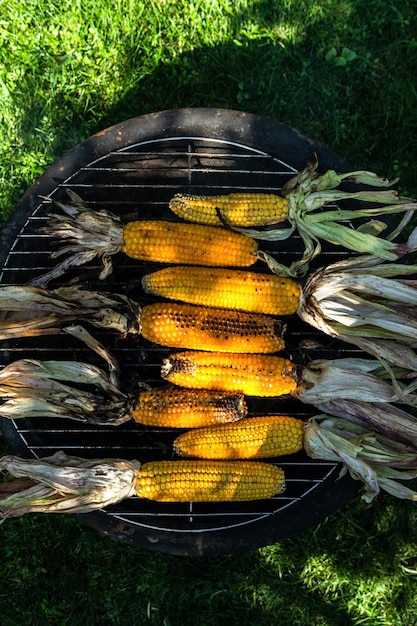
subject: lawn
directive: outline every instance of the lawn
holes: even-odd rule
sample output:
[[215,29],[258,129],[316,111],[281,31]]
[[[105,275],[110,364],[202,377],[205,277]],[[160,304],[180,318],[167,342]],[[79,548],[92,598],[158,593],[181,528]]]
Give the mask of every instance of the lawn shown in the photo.
[[[402,193],[417,197],[415,166],[417,159],[417,0],[122,0],[113,3],[106,0],[10,0],[2,5],[0,25],[0,219],[3,224],[24,192],[47,167],[76,145],[97,132],[123,120],[151,112],[181,107],[222,107],[261,114],[286,123],[327,145],[355,168],[368,169],[389,177],[401,176],[398,187]],[[100,535],[71,517],[36,515],[4,523],[0,528],[0,556],[2,567],[0,610],[2,626],[118,625],[207,626],[247,624],[253,626],[412,626],[417,624],[417,516],[415,504],[383,495],[369,506],[358,497],[316,527],[287,541],[243,554],[211,559],[177,557],[128,547]],[[0,441],[1,452],[9,450]]]

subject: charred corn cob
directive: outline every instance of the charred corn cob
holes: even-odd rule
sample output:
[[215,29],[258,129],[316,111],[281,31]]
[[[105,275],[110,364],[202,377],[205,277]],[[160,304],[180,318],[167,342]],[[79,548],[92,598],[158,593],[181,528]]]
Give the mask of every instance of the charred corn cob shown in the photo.
[[249,396],[279,396],[294,393],[297,388],[297,381],[298,377],[297,368],[290,360],[276,356],[253,354],[216,353],[193,351],[186,351],[171,355],[163,361],[161,369],[161,376],[171,383],[188,388],[200,388],[233,391],[238,391]]
[[204,502],[245,501],[268,498],[283,492],[285,488],[285,479],[283,471],[279,468],[271,464],[253,461],[206,461],[164,461],[150,462],[143,465],[138,473],[135,488],[136,495],[142,498],[164,502]]
[[376,360],[358,359],[315,360],[303,367],[299,367],[289,360],[275,355],[219,353],[213,353],[201,351],[185,351],[170,355],[162,363],[161,376],[176,385],[188,388],[207,388],[231,391],[238,391],[249,396],[280,396],[290,394],[307,404],[312,404],[325,412],[327,406],[337,400],[344,404],[346,412],[354,409],[356,401],[363,403],[392,403],[399,402],[417,407],[417,399],[414,382],[398,380],[394,385],[388,378],[387,374],[380,362]]
[[189,221],[203,224],[218,225],[222,224],[221,216],[228,225],[239,227],[256,226],[260,227],[285,221],[288,216],[288,200],[276,194],[249,192],[213,196],[200,196],[182,193],[176,194],[169,202],[170,209],[178,216]]
[[65,242],[66,246],[52,254],[53,258],[67,253],[69,255],[48,273],[31,281],[31,285],[44,286],[51,280],[60,276],[71,267],[79,266],[97,257],[102,259],[103,267],[99,277],[103,279],[112,272],[112,264],[111,257],[121,251],[132,258],[165,263],[244,267],[252,265],[256,260],[257,242],[248,236],[223,228],[201,225],[177,223],[159,220],[140,220],[122,224],[119,217],[105,210],[91,211],[76,193],[69,191],[70,204],[61,203],[50,198],[43,198],[52,202],[62,210],[64,214],[52,214],[42,232]]
[[175,451],[179,456],[212,459],[247,459],[266,458],[295,453],[303,449],[303,444],[305,424],[302,420],[289,416],[276,415],[261,417],[249,417],[233,424],[207,427],[185,432],[175,439],[173,446]]
[[282,338],[284,327],[281,321],[266,315],[250,313],[240,311],[201,307],[190,305],[164,302],[151,304],[143,307],[141,316],[142,336],[151,341],[158,344],[171,347],[242,353],[261,353],[276,352],[284,349],[284,342]]
[[172,266],[144,276],[142,282],[143,289],[148,293],[192,304],[198,304],[204,306],[233,309],[275,315],[290,315],[296,312],[299,306],[301,294],[300,285],[295,280],[270,274],[265,274],[242,270],[233,270],[222,268],[208,268]]
[[161,390],[145,390],[140,392],[133,408],[132,414],[135,421],[144,425],[149,426],[179,428],[193,428],[231,422],[242,419],[247,413],[247,407],[242,394],[211,391],[203,389],[190,391],[185,389],[170,388]]
[[12,419],[42,417],[62,417],[89,423],[107,425],[117,425],[132,419],[147,426],[188,428],[232,421],[242,418],[247,414],[247,408],[242,394],[235,391],[229,393],[201,390],[172,389],[142,390],[135,394],[124,394],[110,381],[110,377],[99,368],[85,363],[73,361],[50,361],[20,360],[7,365],[0,373],[0,415]]

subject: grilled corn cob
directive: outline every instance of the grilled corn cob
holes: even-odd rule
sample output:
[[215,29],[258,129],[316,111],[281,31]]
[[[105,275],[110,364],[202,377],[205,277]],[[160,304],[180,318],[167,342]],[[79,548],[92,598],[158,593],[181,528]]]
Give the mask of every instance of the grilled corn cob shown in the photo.
[[276,194],[241,192],[215,196],[200,196],[182,193],[175,194],[169,203],[170,209],[178,216],[189,221],[203,224],[218,225],[222,223],[219,213],[229,225],[239,227],[256,226],[260,227],[279,223],[285,221],[288,216],[288,200]]
[[285,480],[283,470],[273,465],[261,462],[239,461],[164,461],[150,462],[143,465],[138,473],[135,489],[136,493],[139,497],[164,502],[206,502],[245,501],[269,498],[283,492],[285,488]]
[[289,416],[275,415],[262,417],[249,417],[233,424],[227,424],[196,429],[185,432],[176,438],[173,445],[175,451],[179,456],[212,459],[247,459],[266,458],[292,454],[300,451],[303,447],[305,424],[302,420]]
[[203,389],[190,391],[185,389],[170,388],[161,390],[145,390],[140,392],[133,408],[132,414],[135,421],[144,425],[149,426],[179,428],[193,428],[231,422],[242,419],[247,413],[247,407],[242,394],[211,391]]
[[142,336],[151,341],[158,344],[171,347],[241,353],[264,353],[280,351],[284,348],[284,342],[282,338],[284,327],[281,321],[265,315],[232,310],[201,307],[190,305],[164,302],[151,304],[143,307],[141,316]]
[[[320,239],[335,245],[340,245],[357,253],[372,254],[384,259],[395,261],[397,257],[397,246],[390,237],[383,238],[378,236],[386,226],[383,222],[374,219],[388,214],[405,213],[402,226],[406,224],[417,207],[417,201],[407,198],[401,198],[396,191],[389,189],[397,180],[390,181],[371,172],[359,171],[340,173],[330,169],[320,176],[317,172],[318,166],[317,160],[288,180],[281,190],[281,195],[265,193],[238,193],[213,197],[178,194],[169,203],[173,212],[191,221],[210,224],[226,223],[258,239],[281,241],[288,238],[297,229],[305,245],[305,251],[301,259],[293,262],[286,272],[293,276],[304,275],[308,269],[310,261],[321,251]],[[354,230],[344,223],[360,218],[368,218],[371,228]],[[349,200],[360,201],[363,206],[334,210],[331,204]],[[346,191],[338,187],[345,182],[363,185],[359,191]],[[286,220],[290,227],[281,227]],[[368,208],[365,203],[374,203]],[[277,223],[277,228],[270,227]]]
[[128,223],[123,228],[123,244],[122,251],[130,257],[141,260],[169,263],[194,264],[206,266],[251,266],[256,260],[254,253],[258,246],[254,239],[230,230],[222,228],[155,220],[142,220]]
[[298,367],[290,360],[274,355],[220,353],[213,353],[201,351],[186,351],[173,354],[162,361],[161,376],[173,384],[187,388],[207,388],[231,391],[238,391],[249,396],[280,396],[290,394],[307,404],[313,404],[326,412],[326,405],[337,399],[344,403],[346,412],[357,401],[364,403],[374,402],[389,403],[399,402],[417,407],[417,398],[414,381],[399,380],[395,383],[389,380],[386,372],[378,360],[354,359],[316,360],[303,367]]
[[290,360],[276,356],[252,354],[213,353],[209,352],[187,351],[174,354],[164,359],[161,369],[161,376],[169,382],[183,387],[213,389],[231,391],[237,391],[249,396],[279,396],[294,393],[297,388],[298,373],[297,368]]
[[197,304],[205,306],[232,309],[275,315],[290,315],[296,312],[299,306],[301,294],[300,285],[294,279],[268,274],[264,274],[242,270],[233,270],[222,268],[208,268],[172,266],[165,268],[144,276],[142,280],[143,289],[148,293],[193,304]]
[[87,460],[69,456],[63,452],[59,452],[45,459],[21,459],[15,456],[7,456],[0,459],[0,471],[6,474],[6,482],[0,485],[0,518],[20,516],[29,512],[62,513],[83,513],[104,507],[134,496],[162,502],[218,502],[266,499],[285,491],[285,478],[283,470],[274,465],[258,461],[197,461],[191,460],[169,461],[153,461],[143,464],[136,460],[127,461],[119,459]]
[[41,231],[48,235],[60,239],[66,243],[65,247],[53,253],[54,258],[66,253],[68,256],[48,273],[31,281],[31,285],[44,286],[51,280],[60,276],[71,267],[79,266],[97,257],[102,259],[103,268],[99,275],[102,280],[112,272],[112,262],[111,257],[121,251],[132,258],[156,262],[204,265],[246,267],[252,265],[256,260],[257,242],[248,236],[223,228],[201,225],[177,223],[159,220],[142,220],[130,222],[123,225],[119,217],[105,210],[94,211],[89,209],[78,195],[68,190],[70,204],[61,203],[50,198],[43,199],[55,203],[64,213],[50,215],[49,222]]

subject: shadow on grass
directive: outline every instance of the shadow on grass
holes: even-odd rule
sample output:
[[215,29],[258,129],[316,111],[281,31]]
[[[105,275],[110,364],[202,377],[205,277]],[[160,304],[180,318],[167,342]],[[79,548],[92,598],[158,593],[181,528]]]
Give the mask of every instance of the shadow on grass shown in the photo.
[[[2,584],[0,590],[2,625],[29,624],[113,625],[142,624],[186,626],[249,625],[351,626],[358,624],[401,624],[411,626],[415,605],[413,579],[399,574],[398,555],[416,538],[409,506],[398,504],[382,497],[377,506],[367,507],[355,501],[312,530],[280,544],[242,554],[210,559],[197,557],[183,558],[131,548],[96,534],[69,518],[50,516],[35,516],[7,522],[1,532]],[[13,597],[12,605],[6,600]]]
[[[344,0],[336,11],[319,6],[313,15],[308,0],[296,4],[261,0],[251,4],[245,12],[230,12],[230,20],[236,39],[174,55],[170,61],[162,63],[148,75],[143,75],[141,42],[130,38],[125,47],[125,65],[122,80],[126,87],[122,97],[109,105],[100,101],[91,101],[87,107],[69,105],[64,96],[56,104],[60,130],[51,142],[56,158],[90,135],[118,122],[147,113],[168,109],[202,106],[232,108],[269,116],[286,123],[328,145],[354,166],[367,165],[388,175],[401,168],[403,187],[417,194],[416,183],[409,166],[417,156],[417,121],[413,112],[417,103],[417,87],[411,79],[417,64],[417,46],[409,45],[415,16],[411,6],[398,11],[393,3],[379,20],[375,19],[375,9],[380,3],[361,0]],[[30,109],[20,131],[29,141],[42,111]],[[381,38],[390,42],[381,53]],[[304,24],[300,24],[303,14],[310,16]]]

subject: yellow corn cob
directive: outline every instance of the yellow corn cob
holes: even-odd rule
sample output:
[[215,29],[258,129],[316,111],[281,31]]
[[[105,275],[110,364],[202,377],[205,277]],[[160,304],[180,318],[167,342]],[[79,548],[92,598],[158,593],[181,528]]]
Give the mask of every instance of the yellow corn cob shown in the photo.
[[96,258],[101,259],[103,267],[99,275],[100,280],[106,278],[113,270],[112,256],[122,251],[127,255],[136,259],[167,263],[246,267],[256,262],[257,242],[249,236],[216,226],[188,224],[158,220],[143,220],[133,221],[123,225],[120,217],[104,209],[95,211],[88,208],[82,199],[74,192],[67,190],[70,198],[70,203],[64,203],[48,198],[42,198],[53,202],[63,213],[50,215],[47,225],[41,229],[41,233],[61,239],[64,244],[62,248],[52,253],[53,257],[64,255],[63,260],[54,266],[51,271],[30,281],[32,286],[45,287],[50,280],[58,278],[72,267],[77,267]]
[[284,341],[282,337],[284,329],[281,321],[265,315],[231,310],[202,307],[192,305],[163,302],[151,304],[143,307],[141,314],[142,335],[148,340],[158,344],[171,347],[242,353],[261,353],[276,352],[284,349]]
[[269,498],[286,490],[284,472],[279,468],[271,464],[254,461],[203,461],[185,460],[183,461],[158,461],[145,463],[138,472],[135,488],[136,495],[141,498],[145,498],[162,502],[209,502],[244,501]]
[[301,289],[297,281],[292,279],[271,274],[258,273],[242,270],[231,270],[223,268],[210,268],[171,266],[144,276],[142,280],[143,289],[148,293],[193,304],[283,316],[290,315],[297,311],[300,303]]
[[246,267],[252,265],[256,260],[254,253],[258,247],[257,242],[251,238],[224,228],[153,220],[132,221],[123,226],[123,244],[122,251],[130,257],[141,260],[153,261],[167,263],[194,264],[208,266],[238,266]]
[[285,221],[288,216],[288,200],[275,194],[251,192],[242,192],[216,196],[199,196],[179,193],[172,198],[169,204],[170,209],[177,215],[189,221],[203,224],[218,225],[222,223],[219,213],[227,224],[238,227],[259,226],[271,225]]
[[164,359],[161,369],[161,376],[170,382],[182,387],[212,389],[239,392],[249,396],[268,396],[272,397],[290,394],[296,392],[298,375],[297,368],[290,360],[276,356],[253,354],[214,353],[209,352],[187,351],[174,354]]
[[135,421],[144,425],[150,426],[176,428],[192,428],[236,421],[246,416],[247,408],[243,394],[211,391],[202,389],[190,391],[185,389],[170,388],[158,390],[148,390],[140,392],[132,412]]
[[252,459],[273,457],[295,453],[303,449],[303,443],[305,424],[302,420],[288,416],[249,417],[235,423],[207,427],[185,432],[174,440],[174,450],[179,456],[212,459]]

